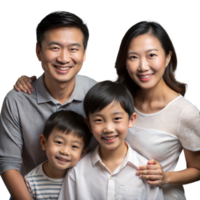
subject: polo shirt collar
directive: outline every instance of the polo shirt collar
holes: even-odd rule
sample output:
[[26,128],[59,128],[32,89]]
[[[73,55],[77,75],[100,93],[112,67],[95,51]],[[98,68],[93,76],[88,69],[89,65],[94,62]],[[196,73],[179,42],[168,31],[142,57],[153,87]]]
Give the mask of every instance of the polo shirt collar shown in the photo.
[[[39,103],[54,102],[52,103],[56,104],[59,102],[53,98],[49,93],[46,88],[44,82],[44,74],[37,79],[36,85],[37,101]],[[78,75],[76,75],[75,80],[75,86],[71,96],[69,99],[66,103],[70,100],[71,101],[75,100],[79,101],[83,101],[85,94],[83,88],[83,84],[85,83],[81,83],[81,82]]]
[[[125,141],[126,146],[127,144],[128,149],[127,154],[124,160],[120,166],[120,170],[121,169],[129,163],[135,168],[139,167],[139,161],[137,156],[137,152],[136,152],[132,149],[131,148],[129,144]],[[99,144],[94,151],[93,150],[92,156],[91,158],[93,167],[95,167],[95,166],[97,162],[102,162],[102,161],[99,154]]]

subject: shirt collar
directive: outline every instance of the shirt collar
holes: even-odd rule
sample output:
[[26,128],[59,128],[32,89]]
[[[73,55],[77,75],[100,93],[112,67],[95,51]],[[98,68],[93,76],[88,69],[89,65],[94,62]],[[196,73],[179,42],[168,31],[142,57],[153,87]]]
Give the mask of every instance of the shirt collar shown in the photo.
[[[129,144],[125,141],[126,146],[127,144],[128,149],[127,154],[124,160],[120,166],[120,170],[121,169],[125,166],[128,164],[126,163],[131,163],[129,164],[135,168],[139,167],[139,163],[140,165],[137,155],[138,153],[136,152],[132,149],[131,148]],[[94,165],[98,162],[102,162],[102,161],[99,154],[99,144],[93,152],[92,155],[92,164],[94,168],[96,166]]]
[[[53,102],[54,104],[58,104],[59,102],[52,97],[47,90],[44,83],[44,73],[43,75],[39,77],[36,83],[37,101],[39,103]],[[81,83],[81,82],[78,75],[76,75],[75,80],[75,86],[71,96],[65,103],[68,103],[70,100],[70,102],[74,100],[81,101],[83,101],[85,94],[83,90],[83,87],[80,87],[85,83]]]

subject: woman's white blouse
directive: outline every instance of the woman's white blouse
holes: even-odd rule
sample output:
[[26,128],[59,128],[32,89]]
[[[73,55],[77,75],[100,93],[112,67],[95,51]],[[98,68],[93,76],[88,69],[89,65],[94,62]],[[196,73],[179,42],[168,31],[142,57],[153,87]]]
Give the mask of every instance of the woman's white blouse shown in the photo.
[[[163,109],[158,112],[151,114],[146,114],[142,113],[135,109],[137,116],[134,126],[131,129],[130,128],[126,139],[132,148],[142,155],[148,159],[152,158],[158,161],[162,166],[164,171],[173,171],[176,166],[180,154],[183,148],[193,151],[200,151],[200,119],[199,110],[182,96],[180,95],[172,101]],[[165,185],[163,189],[165,200],[180,199],[185,199],[184,195],[183,186]]]

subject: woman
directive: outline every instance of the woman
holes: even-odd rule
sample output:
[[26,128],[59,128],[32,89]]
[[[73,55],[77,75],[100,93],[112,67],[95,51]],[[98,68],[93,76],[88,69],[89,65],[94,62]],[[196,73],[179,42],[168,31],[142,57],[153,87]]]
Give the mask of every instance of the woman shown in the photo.
[[[172,43],[169,37],[163,28],[159,24],[152,22],[140,22],[129,29],[122,40],[115,66],[117,70],[118,77],[117,81],[123,83],[130,91],[133,95],[137,117],[134,127],[128,133],[127,140],[132,147],[142,155],[149,159],[156,159],[149,161],[147,166],[139,167],[138,174],[142,178],[147,179],[149,184],[153,184],[162,185],[165,199],[185,199],[184,193],[182,185],[196,181],[200,179],[200,121],[199,110],[183,97],[186,89],[186,85],[182,83],[177,82],[174,76],[177,64],[176,54]],[[187,164],[187,169],[177,172],[173,172],[182,149],[184,149],[185,156]]]
[[[117,70],[118,78],[117,82],[122,82],[131,92],[134,98],[137,117],[134,127],[130,130],[127,139],[130,145],[142,155],[149,159],[148,166],[142,166],[138,168],[138,174],[142,178],[146,179],[149,184],[162,186],[164,194],[166,200],[185,199],[184,193],[182,185],[196,181],[200,179],[200,120],[199,111],[189,102],[183,97],[185,93],[185,85],[176,81],[174,74],[177,64],[176,54],[171,41],[169,37],[163,28],[159,24],[151,22],[140,22],[129,29],[123,39],[120,47],[115,66]],[[187,169],[177,172],[173,172],[182,149],[184,149],[185,156],[187,164]],[[15,89],[19,90],[23,90],[22,86],[26,83],[25,89],[32,88],[27,78],[24,77],[19,80],[17,85],[15,85]]]

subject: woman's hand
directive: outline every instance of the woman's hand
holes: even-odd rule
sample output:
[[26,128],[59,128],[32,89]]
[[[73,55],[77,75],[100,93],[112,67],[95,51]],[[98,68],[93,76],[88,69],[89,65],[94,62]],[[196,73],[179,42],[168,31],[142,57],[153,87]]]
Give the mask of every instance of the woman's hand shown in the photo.
[[26,76],[21,76],[23,77],[20,77],[17,81],[14,86],[14,89],[19,92],[20,91],[24,92],[25,93],[31,94],[32,91],[33,93],[33,88],[31,84],[36,78],[36,76],[34,76],[30,77],[30,78]]
[[156,185],[161,186],[167,183],[166,178],[166,173],[164,172],[160,163],[153,159],[150,159],[147,164],[148,165],[141,166],[137,168],[136,176],[137,175],[141,177],[139,178],[146,179],[147,183],[149,183],[151,185]]

